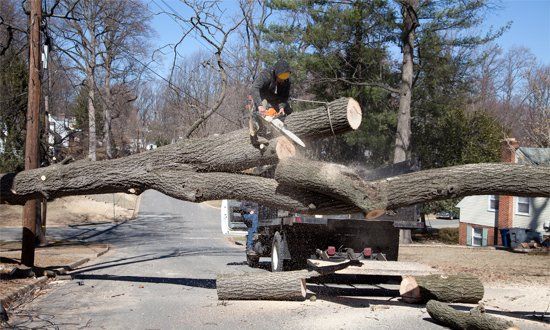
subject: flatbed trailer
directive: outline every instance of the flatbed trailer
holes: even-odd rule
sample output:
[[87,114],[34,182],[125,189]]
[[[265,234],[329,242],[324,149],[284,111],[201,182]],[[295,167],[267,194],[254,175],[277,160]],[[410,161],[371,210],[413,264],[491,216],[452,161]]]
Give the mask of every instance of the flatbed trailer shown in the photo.
[[419,228],[421,224],[416,222],[387,220],[367,220],[363,218],[352,218],[348,215],[335,217],[325,216],[288,216],[260,219],[258,230],[254,236],[253,247],[255,254],[247,254],[247,261],[250,266],[257,266],[261,257],[267,257],[271,258],[272,271],[280,271],[307,268],[307,259],[316,258],[326,260],[338,260],[345,259],[397,261],[399,249],[399,228]]

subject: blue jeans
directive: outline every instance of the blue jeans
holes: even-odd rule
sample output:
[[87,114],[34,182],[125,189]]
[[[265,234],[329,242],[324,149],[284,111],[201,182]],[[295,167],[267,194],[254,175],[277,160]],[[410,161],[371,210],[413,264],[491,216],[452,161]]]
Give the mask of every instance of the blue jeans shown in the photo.
[[247,242],[246,246],[247,250],[252,250],[253,240],[254,234],[256,233],[258,226],[258,214],[254,213],[255,214],[244,214],[243,217],[247,220],[251,221],[252,225],[248,230]]

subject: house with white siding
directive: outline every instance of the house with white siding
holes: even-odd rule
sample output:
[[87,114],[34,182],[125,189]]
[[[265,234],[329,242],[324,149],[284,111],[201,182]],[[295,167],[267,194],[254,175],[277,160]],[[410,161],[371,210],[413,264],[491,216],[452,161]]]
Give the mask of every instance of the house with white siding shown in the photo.
[[[550,237],[550,198],[536,198],[509,196],[480,195],[478,196],[469,196],[462,199],[457,206],[460,210],[459,241],[461,245],[478,246],[505,245],[514,247],[520,243],[532,240],[542,242]],[[508,162],[530,164],[544,166],[550,166],[550,148],[528,148],[520,147],[515,139],[507,139],[503,141],[502,152],[502,160]]]

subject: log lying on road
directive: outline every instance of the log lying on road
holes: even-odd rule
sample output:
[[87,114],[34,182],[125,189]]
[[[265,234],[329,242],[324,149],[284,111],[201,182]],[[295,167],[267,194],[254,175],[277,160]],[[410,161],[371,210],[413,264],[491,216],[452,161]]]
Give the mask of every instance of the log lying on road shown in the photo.
[[319,272],[303,270],[301,271],[279,272],[272,273],[270,272],[239,274],[223,275],[218,275],[216,283],[217,292],[219,300],[304,300],[306,297],[306,279],[311,277],[320,276]]
[[476,277],[468,275],[428,275],[424,276],[404,276],[400,286],[400,294],[403,301],[409,303],[424,303],[432,299],[445,302],[477,303],[483,299],[484,291],[484,287],[480,280]]
[[[140,192],[153,186],[161,187],[165,182],[154,181],[158,178],[162,179],[161,173],[168,171],[180,171],[182,176],[208,172],[238,172],[256,166],[277,163],[280,157],[289,157],[295,155],[296,149],[288,146],[288,141],[282,137],[271,140],[268,147],[261,151],[251,145],[247,128],[218,136],[212,136],[202,139],[192,139],[161,147],[154,150],[117,159],[96,162],[80,161],[66,165],[58,164],[43,168],[15,173],[0,174],[0,203],[21,204],[26,200],[42,195],[50,199],[70,195],[127,192],[131,189]],[[288,117],[286,121],[288,128],[300,137],[306,139],[320,138],[357,129],[361,121],[361,110],[356,101],[350,98],[341,98],[328,104],[331,114],[323,107],[296,113]],[[188,189],[181,187],[179,195],[189,195]],[[174,191],[174,185],[169,190]]]
[[486,314],[482,306],[478,306],[468,312],[463,312],[457,311],[444,303],[434,300],[430,300],[427,304],[427,311],[436,323],[453,329],[474,330],[494,330],[517,329],[511,321],[504,320],[504,319]]
[[539,166],[499,163],[485,163],[464,165],[421,171],[373,181],[365,181],[356,172],[349,168],[341,165],[323,162],[312,161],[294,157],[281,160],[277,166],[274,178],[280,183],[310,190],[337,198],[347,204],[355,205],[360,208],[371,218],[381,214],[383,210],[392,209],[424,202],[473,195],[508,195],[532,197],[550,197],[550,166]]

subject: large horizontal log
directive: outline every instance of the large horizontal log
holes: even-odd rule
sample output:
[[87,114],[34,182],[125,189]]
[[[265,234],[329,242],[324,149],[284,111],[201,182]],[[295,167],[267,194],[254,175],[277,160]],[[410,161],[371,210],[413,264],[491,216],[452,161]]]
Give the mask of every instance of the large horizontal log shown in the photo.
[[484,293],[484,288],[479,278],[465,274],[457,275],[436,275],[414,276],[404,276],[400,286],[400,294],[403,300],[408,303],[425,303],[432,299],[444,302],[477,303],[483,299]]
[[177,199],[195,202],[223,199],[251,200],[271,207],[304,213],[330,214],[360,212],[358,208],[321,194],[317,194],[298,189],[281,186],[273,179],[243,174],[219,172],[205,173],[199,173],[182,166],[174,166],[170,169],[121,172],[119,168],[113,167],[100,168],[100,176],[82,171],[63,172],[55,170],[55,165],[42,172],[42,177],[35,186],[34,181],[20,181],[17,186],[23,190],[11,195],[18,199],[8,199],[12,205],[24,200],[38,191],[49,199],[53,199],[65,196],[89,194],[122,192],[139,194],[148,189],[154,189]]
[[279,183],[307,189],[339,199],[346,204],[356,205],[366,213],[375,215],[385,209],[392,209],[424,202],[471,195],[508,195],[534,197],[550,197],[550,167],[501,163],[485,163],[464,165],[421,171],[373,181],[365,181],[353,170],[342,165],[313,161],[292,157],[280,161],[276,169],[275,178]]
[[[65,165],[56,165],[13,174],[9,173],[0,175],[0,203],[19,204],[39,194],[52,198],[70,195],[119,192],[131,189],[142,191],[153,186],[161,186],[155,178],[163,172],[172,170],[185,171],[182,175],[192,175],[192,172],[238,172],[255,166],[278,163],[280,153],[285,157],[293,155],[295,151],[285,138],[272,139],[265,150],[259,150],[251,145],[248,130],[244,129],[217,136],[212,136],[202,139],[194,139],[186,140],[150,151],[118,159],[96,162],[80,161]],[[286,121],[287,126],[302,138],[318,138],[357,129],[361,120],[361,110],[356,101],[350,98],[342,98],[328,104],[330,111],[330,116],[324,107],[300,112],[289,116]],[[185,195],[189,189],[185,189],[180,193]],[[165,190],[174,190],[173,186]]]
[[221,274],[217,276],[216,284],[218,299],[221,300],[304,300],[306,297],[306,279],[322,275],[316,271],[300,270],[301,271],[279,272],[269,272],[238,274]]

